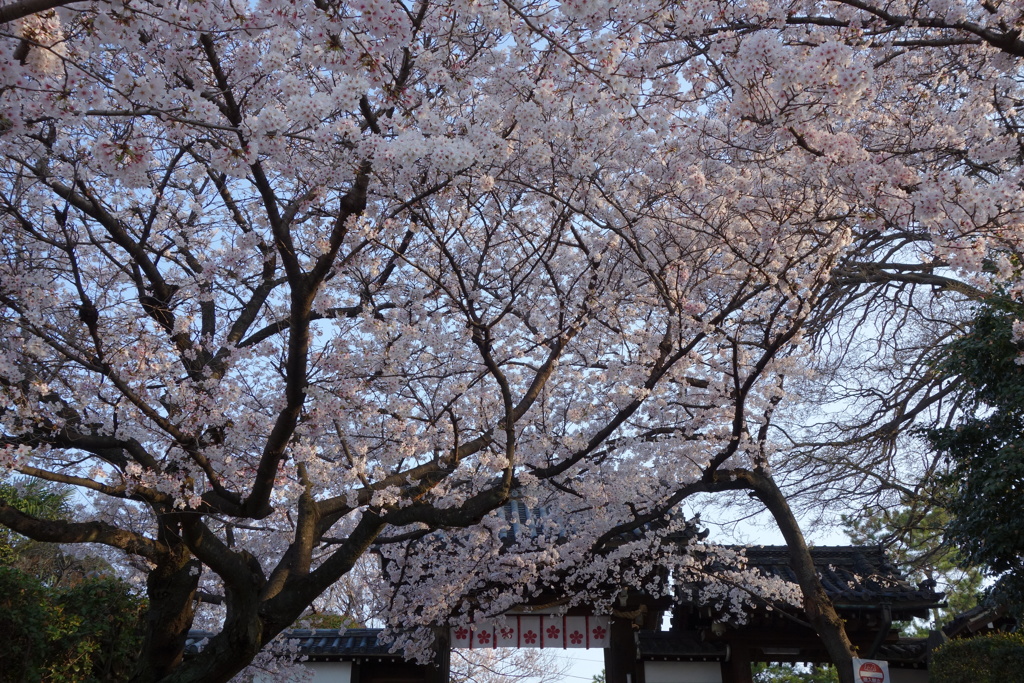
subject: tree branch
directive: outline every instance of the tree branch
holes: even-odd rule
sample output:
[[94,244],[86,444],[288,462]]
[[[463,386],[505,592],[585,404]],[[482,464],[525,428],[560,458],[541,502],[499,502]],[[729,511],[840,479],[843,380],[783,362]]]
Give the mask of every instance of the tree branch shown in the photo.
[[0,6],[0,24],[4,24],[32,15],[75,3],[81,0],[21,0]]
[[56,520],[41,520],[21,512],[0,498],[0,523],[22,535],[40,542],[69,543],[99,543],[155,561],[159,560],[167,550],[163,545],[142,535],[119,528],[101,521],[83,522],[71,522]]

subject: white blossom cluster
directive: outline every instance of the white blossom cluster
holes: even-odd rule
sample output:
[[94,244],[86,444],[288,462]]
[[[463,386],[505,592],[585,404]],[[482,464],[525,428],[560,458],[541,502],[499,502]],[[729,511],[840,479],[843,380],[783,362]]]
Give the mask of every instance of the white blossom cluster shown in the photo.
[[[77,3],[20,18],[0,38],[0,467],[74,487],[91,498],[102,542],[120,551],[144,574],[185,555],[203,566],[196,583],[296,616],[368,552],[386,557],[381,618],[401,627],[428,628],[458,614],[498,614],[562,581],[574,587],[570,603],[608,604],[615,583],[662,594],[690,555],[667,550],[666,536],[682,523],[629,537],[697,493],[730,495],[750,471],[766,476],[787,463],[792,445],[772,420],[791,404],[788,386],[811,371],[809,332],[827,325],[838,272],[866,262],[941,275],[976,290],[1021,297],[1022,189],[1019,136],[1024,108],[1016,5],[947,0],[872,4],[820,0],[663,2],[430,0]],[[727,575],[704,599],[737,611],[750,594],[792,601],[796,596],[743,572]],[[511,498],[546,512],[522,537],[494,509]],[[261,642],[285,627],[260,611]]]

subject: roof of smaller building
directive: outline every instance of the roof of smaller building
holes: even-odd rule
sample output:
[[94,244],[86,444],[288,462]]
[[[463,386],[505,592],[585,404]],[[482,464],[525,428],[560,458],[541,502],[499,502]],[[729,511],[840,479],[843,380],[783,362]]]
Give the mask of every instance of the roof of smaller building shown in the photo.
[[[666,631],[657,632],[640,630],[637,634],[638,651],[640,658],[646,661],[686,661],[690,662],[711,661],[726,661],[729,657],[729,647],[723,642],[700,640],[695,633]],[[897,641],[883,644],[878,653],[878,658],[888,661],[891,666],[902,668],[922,668],[926,666],[928,647],[926,638],[902,638]],[[799,661],[810,657],[798,647],[794,647],[790,657],[767,657],[766,660]]]
[[882,643],[876,658],[888,661],[891,667],[896,666],[907,668],[925,668],[929,651],[928,638],[900,638],[897,642]]
[[[315,659],[320,657],[343,658],[402,658],[402,654],[389,652],[389,645],[378,643],[378,636],[383,629],[360,628],[346,629],[292,629],[284,631],[279,637],[295,647],[300,655]],[[196,654],[200,651],[205,640],[217,634],[206,631],[190,631],[186,643],[186,654]]]
[[970,637],[980,633],[1007,631],[1012,630],[1016,625],[1016,620],[1009,614],[1005,604],[983,604],[959,614],[941,629],[945,638],[957,638]]

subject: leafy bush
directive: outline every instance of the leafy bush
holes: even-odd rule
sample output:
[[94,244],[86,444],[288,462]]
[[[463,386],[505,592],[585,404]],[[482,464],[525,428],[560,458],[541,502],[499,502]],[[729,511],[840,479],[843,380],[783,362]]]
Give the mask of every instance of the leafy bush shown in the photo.
[[0,567],[0,667],[6,680],[15,681],[39,680],[40,674],[40,665],[46,656],[49,640],[60,631],[60,615],[50,600],[46,590],[38,580],[20,571],[7,567]]
[[1024,634],[1014,633],[1012,634],[999,634],[952,641],[942,646],[935,651],[930,667],[930,680],[934,683],[1003,683],[1019,679],[1020,672],[1024,670]]
[[48,588],[36,577],[10,567],[0,567],[0,668],[4,680],[15,682],[41,681],[47,683],[95,683],[126,680],[140,648],[139,624],[144,603],[131,594],[124,582],[111,578],[89,579],[59,590]]
[[76,628],[68,631],[55,645],[47,679],[55,683],[68,683],[80,681],[120,681],[128,678],[142,644],[139,626],[142,617],[144,602],[130,593],[126,584],[118,579],[108,577],[87,580],[59,592],[57,596],[58,605],[69,620],[74,620]]

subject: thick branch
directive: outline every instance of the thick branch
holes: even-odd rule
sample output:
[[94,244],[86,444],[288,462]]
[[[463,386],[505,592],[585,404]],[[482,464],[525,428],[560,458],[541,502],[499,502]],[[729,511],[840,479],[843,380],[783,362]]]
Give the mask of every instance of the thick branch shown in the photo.
[[956,292],[976,301],[988,298],[988,293],[954,278],[946,277],[930,272],[931,266],[924,264],[913,269],[897,264],[892,266],[881,263],[854,263],[835,268],[833,275],[837,284],[845,285],[901,283],[915,285],[923,285]]
[[32,15],[75,3],[80,0],[21,0],[0,6],[0,24],[4,24]]
[[821,583],[810,552],[798,523],[785,497],[772,478],[764,473],[742,469],[737,469],[729,472],[725,478],[743,482],[767,508],[775,520],[786,541],[790,556],[790,565],[796,577],[804,599],[804,610],[823,642],[838,671],[841,683],[853,683],[852,657],[856,654],[840,617]]
[[23,513],[0,499],[0,523],[22,535],[40,542],[71,543],[98,543],[123,550],[128,553],[143,557],[157,562],[167,550],[163,545],[142,535],[119,528],[101,521],[83,522],[71,522],[56,520],[42,520]]

